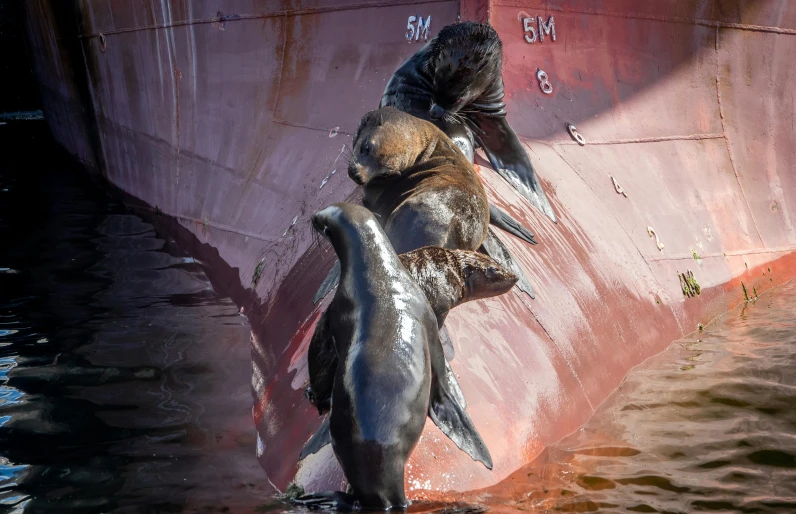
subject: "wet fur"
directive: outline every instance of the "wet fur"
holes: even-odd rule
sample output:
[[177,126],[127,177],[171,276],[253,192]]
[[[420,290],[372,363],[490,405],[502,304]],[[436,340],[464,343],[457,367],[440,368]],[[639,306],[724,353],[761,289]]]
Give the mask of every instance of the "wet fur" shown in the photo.
[[444,27],[439,34],[411,57],[393,74],[384,91],[380,107],[391,106],[433,122],[461,146],[471,162],[475,145],[483,147],[494,169],[531,203],[554,221],[556,217],[543,191],[526,151],[506,119],[502,73],[502,44],[498,35],[488,23],[462,22]]
[[[500,265],[487,255],[466,250],[449,250],[436,247],[425,247],[398,256],[402,264],[427,297],[437,319],[437,324],[440,330],[450,309],[465,302],[494,296],[508,292],[518,279],[517,275]],[[315,329],[308,353],[308,363],[310,382],[306,392],[307,397],[318,409],[320,415],[329,410],[337,363],[337,355],[329,331],[330,315],[328,309],[321,317]],[[429,349],[432,366],[432,398],[437,397],[436,405],[445,403],[439,397],[452,396],[462,409],[467,405],[459,386],[445,359],[441,342],[429,341]],[[484,451],[459,434],[456,426],[445,433],[461,448],[473,457],[491,468],[491,461],[483,457]],[[316,433],[304,447],[301,458],[316,452],[329,442],[328,431],[323,424]],[[470,420],[463,420],[458,422],[466,426]]]
[[435,316],[423,292],[404,269],[380,226],[365,208],[349,204],[337,204],[314,214],[313,221],[316,230],[329,238],[341,263],[342,272],[340,284],[327,312],[323,326],[327,330],[338,360],[332,385],[329,430],[335,454],[353,491],[352,495],[333,493],[304,497],[298,501],[310,506],[317,502],[332,502],[332,506],[349,509],[359,506],[365,509],[383,510],[393,508],[405,508],[408,504],[404,491],[404,466],[422,433],[430,402],[431,370],[428,343],[439,339]]
[[387,107],[368,113],[362,120],[354,142],[352,159],[349,165],[349,176],[364,187],[363,204],[378,216],[397,253],[402,253],[426,246],[474,250],[480,247],[487,234],[489,219],[489,206],[484,188],[471,165],[449,137],[433,124],[391,107]]

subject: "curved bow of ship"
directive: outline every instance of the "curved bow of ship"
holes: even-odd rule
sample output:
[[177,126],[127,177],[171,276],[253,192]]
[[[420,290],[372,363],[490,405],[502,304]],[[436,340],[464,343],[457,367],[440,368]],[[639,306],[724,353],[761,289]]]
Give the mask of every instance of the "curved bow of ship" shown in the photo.
[[444,26],[462,19],[489,21],[503,38],[507,118],[522,140],[559,219],[557,225],[527,203],[479,157],[478,168],[491,200],[531,228],[540,244],[532,247],[505,234],[499,235],[536,289],[535,301],[516,289],[500,297],[466,304],[452,311],[446,322],[456,350],[451,363],[468,401],[468,410],[494,457],[492,472],[459,451],[430,421],[407,467],[408,495],[416,497],[438,491],[466,491],[494,485],[537,456],[542,448],[580,427],[634,366],[743,301],[796,275],[796,190],[794,128],[796,7],[787,0],[620,0],[302,1],[200,1],[120,2],[33,0],[24,3],[29,44],[40,86],[45,115],[54,137],[71,155],[125,193],[202,261],[217,289],[232,296],[252,322],[253,416],[259,435],[257,455],[269,481],[280,490],[295,480],[311,490],[340,487],[343,478],[330,447],[298,464],[300,449],[321,421],[302,395],[307,378],[306,347],[324,303],[312,301],[335,256],[313,238],[309,215],[331,203],[358,198],[355,185],[346,175],[345,150],[362,114],[377,107],[386,82],[403,61]]

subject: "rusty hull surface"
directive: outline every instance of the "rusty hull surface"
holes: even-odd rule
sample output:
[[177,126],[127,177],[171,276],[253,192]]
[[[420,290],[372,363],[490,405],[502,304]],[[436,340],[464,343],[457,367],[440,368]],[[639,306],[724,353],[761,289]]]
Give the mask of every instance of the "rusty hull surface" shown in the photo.
[[[84,1],[32,0],[25,3],[28,33],[47,118],[55,137],[70,153],[153,211],[167,215],[200,253],[216,286],[232,294],[253,322],[253,415],[261,439],[257,455],[272,484],[281,490],[295,478],[310,490],[341,486],[343,478],[329,447],[298,466],[298,452],[320,421],[301,394],[307,377],[305,351],[321,307],[310,301],[335,256],[312,237],[309,214],[333,202],[356,198],[355,184],[346,177],[344,150],[362,114],[376,107],[389,75],[422,44],[404,39],[408,15],[432,16],[431,35],[458,18],[490,20],[505,42],[504,74],[510,122],[521,136],[560,220],[557,225],[532,209],[480,159],[480,171],[491,199],[532,228],[541,244],[535,247],[501,234],[537,290],[535,301],[515,290],[500,298],[471,303],[454,310],[447,321],[457,351],[452,364],[468,400],[468,409],[491,451],[496,466],[490,472],[457,450],[430,422],[406,469],[410,497],[436,496],[439,491],[468,491],[493,485],[538,455],[544,446],[577,429],[619,384],[629,369],[743,300],[742,284],[758,292],[794,277],[796,194],[794,116],[796,7],[788,0],[528,0],[404,2],[368,1]],[[556,41],[525,43],[520,17],[538,16],[555,19]],[[702,289],[700,297],[685,298],[678,275],[691,270]],[[537,68],[549,74],[554,93],[543,95],[535,77]],[[581,148],[567,134],[566,123],[574,123],[588,143]],[[661,252],[647,229],[651,227],[665,246]],[[627,195],[616,193],[614,179]]]

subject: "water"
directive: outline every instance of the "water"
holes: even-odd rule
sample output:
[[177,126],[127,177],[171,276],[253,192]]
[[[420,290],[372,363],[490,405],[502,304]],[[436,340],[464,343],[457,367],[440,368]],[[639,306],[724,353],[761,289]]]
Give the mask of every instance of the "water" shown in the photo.
[[0,362],[0,512],[53,513],[132,512],[238,512],[266,502],[271,491],[255,458],[256,437],[252,421],[250,334],[246,321],[230,301],[217,297],[198,265],[156,234],[153,227],[106,196],[58,153],[40,122],[12,122],[0,127]]
[[796,281],[761,296],[756,302],[735,310],[692,338],[676,342],[670,349],[630,373],[624,384],[583,429],[545,451],[533,464],[523,468],[480,499],[497,510],[519,510],[535,512],[664,512],[668,513],[713,512],[796,512]]

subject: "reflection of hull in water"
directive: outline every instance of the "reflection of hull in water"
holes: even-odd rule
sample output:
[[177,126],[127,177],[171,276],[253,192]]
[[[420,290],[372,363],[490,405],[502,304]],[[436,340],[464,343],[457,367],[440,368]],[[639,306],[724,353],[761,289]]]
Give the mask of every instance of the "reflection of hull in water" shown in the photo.
[[[787,0],[672,2],[612,0],[500,1],[462,0],[461,19],[490,19],[505,43],[504,73],[510,122],[524,141],[560,221],[556,226],[524,202],[493,172],[480,168],[491,199],[533,230],[541,244],[534,247],[502,237],[537,289],[534,302],[518,292],[454,309],[447,322],[457,350],[452,364],[467,397],[471,415],[490,448],[496,467],[490,472],[459,451],[430,423],[407,468],[410,497],[425,489],[468,490],[494,484],[537,455],[543,446],[578,428],[614,389],[630,368],[743,299],[742,281],[751,293],[794,276],[795,151],[792,141],[794,68],[789,65],[796,41],[796,9]],[[308,218],[318,208],[356,195],[341,153],[363,112],[376,107],[390,73],[421,45],[404,38],[409,15],[432,16],[431,36],[458,17],[459,2],[352,2],[341,7],[331,0],[299,3],[240,1],[223,13],[208,2],[80,3],[38,0],[25,3],[35,70],[41,80],[45,112],[55,137],[74,155],[117,186],[176,220],[171,226],[203,253],[216,284],[238,296],[257,328],[253,350],[255,419],[262,441],[260,461],[272,482],[281,489],[296,476],[299,449],[320,421],[301,394],[306,375],[304,354],[318,309],[311,300],[334,256],[314,245]],[[328,449],[300,466],[298,477],[312,488],[338,487],[342,477]],[[526,43],[520,17],[554,17],[556,39]],[[678,275],[690,270],[701,287],[701,297],[685,298]],[[544,95],[536,78],[537,67],[548,74],[553,91]],[[574,123],[588,144],[579,147],[566,132],[567,123]],[[665,249],[660,252],[647,229],[652,227]]]

